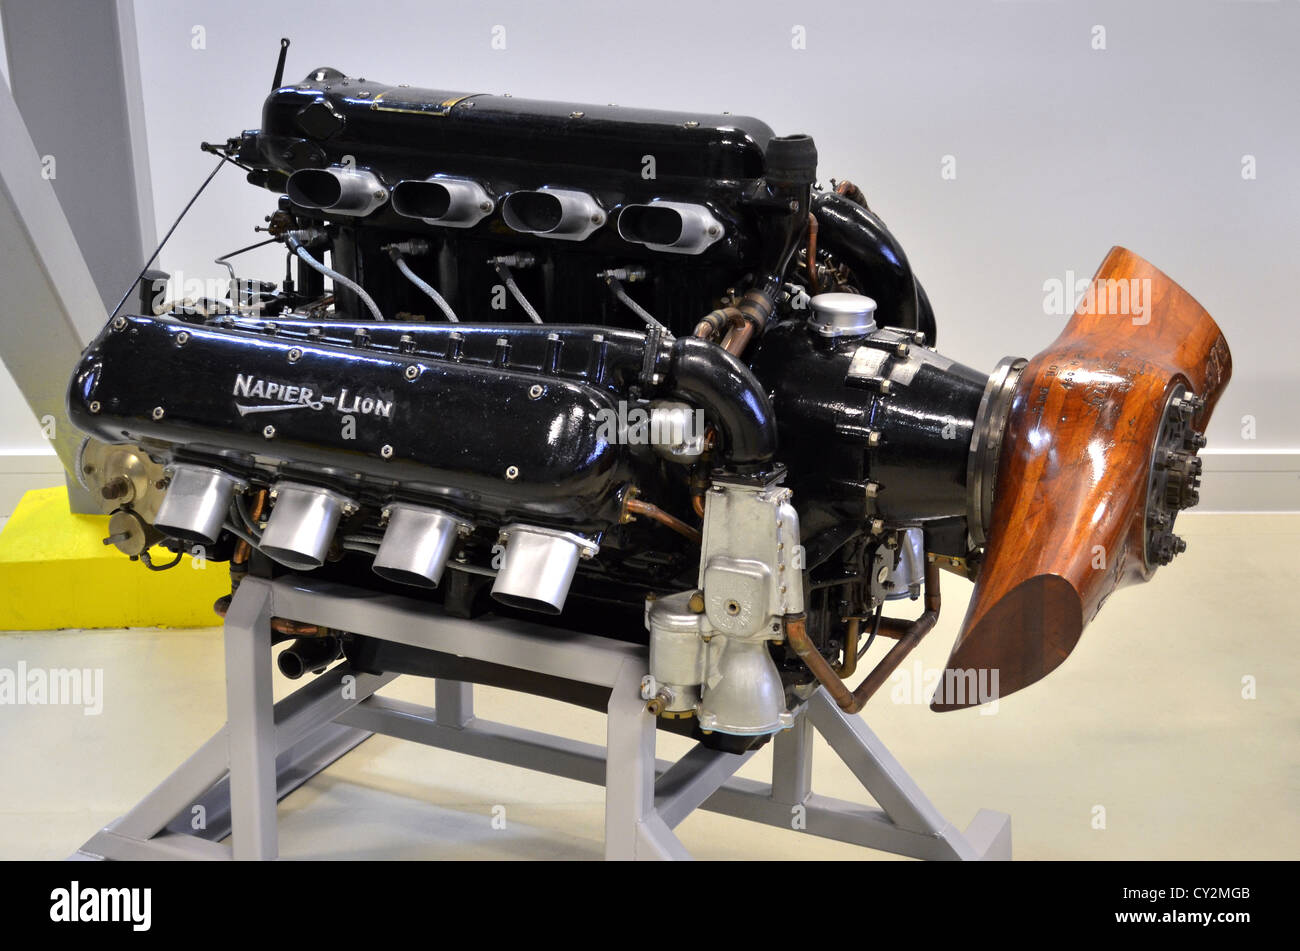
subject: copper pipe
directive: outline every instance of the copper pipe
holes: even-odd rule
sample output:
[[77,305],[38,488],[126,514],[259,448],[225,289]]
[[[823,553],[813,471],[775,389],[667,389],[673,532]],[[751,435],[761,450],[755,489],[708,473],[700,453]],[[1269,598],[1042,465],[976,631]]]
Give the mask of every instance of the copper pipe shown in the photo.
[[900,639],[907,634],[909,628],[912,622],[893,618],[882,618],[880,627],[877,631],[878,636],[896,640]]
[[704,450],[696,464],[692,467],[689,482],[692,506],[695,513],[701,520],[705,517],[705,495],[710,485],[710,479],[708,474],[709,464],[709,458],[716,441],[717,432],[715,427],[707,425],[704,437]]
[[786,641],[842,709],[848,710],[853,705],[853,694],[831,667],[812,642],[806,631],[806,618],[803,614],[785,616],[785,633]]
[[881,619],[881,623],[878,632],[879,636],[884,636],[893,639],[899,639],[904,636],[909,632],[912,622],[897,618],[890,618],[886,617]]
[[934,626],[938,619],[941,605],[939,586],[939,570],[935,562],[927,562],[924,576],[925,610],[917,619],[908,624],[898,641],[859,685],[856,690],[851,690],[818,650],[807,633],[805,616],[801,615],[788,615],[785,620],[786,637],[789,644],[831,696],[840,708],[849,713],[858,713],[911,651]]
[[[322,636],[327,633],[326,629],[317,626],[279,617],[271,617],[270,626],[273,632],[293,636]],[[224,619],[228,612],[231,601],[231,596],[223,596],[214,603],[214,612],[220,617]]]
[[733,327],[726,336],[722,345],[724,349],[736,356],[742,356],[753,336],[763,330],[775,309],[774,301],[765,293],[757,288],[745,293],[739,306],[739,310],[744,319],[743,324]]
[[629,497],[624,502],[625,513],[634,513],[655,520],[677,532],[697,544],[701,543],[702,537],[699,531],[653,504]]
[[815,216],[810,212],[808,216],[807,245],[807,258],[806,262],[811,291],[814,295],[819,293],[820,284],[817,272],[816,256],[817,252],[818,222]]
[[834,670],[840,678],[851,677],[856,672],[858,657],[858,645],[861,627],[861,621],[857,618],[849,618],[843,648],[843,662]]
[[321,636],[325,634],[325,630],[321,627],[280,617],[272,617],[270,623],[271,629],[275,632],[297,637],[302,636]]
[[836,194],[846,198],[870,210],[865,195],[859,187],[851,181],[847,180],[843,180],[838,183],[835,190]]
[[693,335],[700,339],[715,340],[726,329],[744,324],[744,316],[738,307],[728,306],[716,309],[708,314],[697,323]]
[[[232,565],[241,565],[247,562],[251,553],[251,546],[241,538],[237,543],[231,559]],[[263,512],[267,494],[267,489],[260,489],[256,495],[250,515],[254,524],[260,519]]]
[[727,334],[722,343],[723,348],[735,356],[741,356],[748,345],[754,331],[753,323],[746,322],[739,327],[731,329]]
[[[913,622],[903,619],[882,617],[876,631],[877,636],[892,639],[898,639],[905,634]],[[874,617],[852,617],[841,619],[846,621],[855,620],[861,624],[874,621]]]

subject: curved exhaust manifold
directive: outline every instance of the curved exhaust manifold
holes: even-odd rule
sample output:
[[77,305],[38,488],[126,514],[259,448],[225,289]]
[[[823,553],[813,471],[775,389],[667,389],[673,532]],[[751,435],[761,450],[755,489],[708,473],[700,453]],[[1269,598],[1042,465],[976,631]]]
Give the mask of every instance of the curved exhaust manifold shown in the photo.
[[495,203],[482,186],[472,179],[436,175],[424,180],[402,180],[395,185],[391,195],[393,210],[406,217],[417,218],[430,225],[470,229],[494,211]]
[[697,204],[657,200],[647,204],[634,204],[625,206],[618,215],[617,224],[619,235],[626,241],[643,245],[653,250],[683,254],[700,254],[723,237],[724,229],[707,207]]
[[592,196],[582,191],[546,188],[511,192],[502,202],[502,213],[505,223],[514,231],[562,240],[582,241],[605,223],[605,212]]
[[301,207],[318,209],[336,214],[361,217],[368,215],[384,204],[388,197],[388,191],[378,177],[368,170],[338,165],[322,169],[302,169],[290,175],[286,187],[286,193],[292,202]]

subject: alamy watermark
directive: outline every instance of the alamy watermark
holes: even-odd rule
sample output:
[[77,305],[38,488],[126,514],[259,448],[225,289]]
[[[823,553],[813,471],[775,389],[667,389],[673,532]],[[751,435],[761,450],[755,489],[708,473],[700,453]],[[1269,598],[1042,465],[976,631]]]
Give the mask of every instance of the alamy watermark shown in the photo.
[[57,888],[51,891],[50,921],[58,923],[129,923],[135,932],[149,931],[151,927],[152,890],[148,887],[83,887],[79,881],[73,880],[67,888]]
[[603,408],[597,411],[597,438],[611,444],[670,446],[685,446],[703,442],[706,426],[703,411],[678,404],[644,407],[619,401],[617,408]]
[[25,661],[19,661],[15,668],[0,667],[0,706],[47,705],[81,706],[85,716],[99,716],[103,710],[103,668],[29,668]]
[[261,289],[261,282],[252,279],[229,277],[206,277],[188,276],[179,269],[165,281],[159,280],[154,282],[149,303],[153,313],[160,314],[175,311],[185,314],[204,316],[213,313],[225,313],[232,307],[242,305],[254,300]]
[[1134,325],[1143,326],[1151,321],[1152,283],[1149,278],[1091,280],[1085,277],[1079,277],[1071,270],[1066,270],[1064,279],[1050,278],[1043,283],[1044,298],[1043,302],[1044,314],[1065,316],[1075,313],[1129,317]]
[[955,706],[979,705],[979,713],[986,716],[997,714],[999,704],[999,668],[942,669],[938,668],[925,668],[918,659],[910,669],[900,668],[891,676],[890,699],[896,704],[928,704],[932,702]]

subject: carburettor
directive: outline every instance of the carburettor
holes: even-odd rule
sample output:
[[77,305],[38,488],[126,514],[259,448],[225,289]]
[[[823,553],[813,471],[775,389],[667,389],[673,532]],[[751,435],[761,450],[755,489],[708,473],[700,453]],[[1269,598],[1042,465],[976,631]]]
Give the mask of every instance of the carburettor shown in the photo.
[[791,501],[792,493],[774,478],[757,481],[715,481],[706,494],[698,589],[647,600],[646,622],[650,633],[651,683],[645,685],[647,697],[666,715],[696,712],[701,729],[739,735],[772,733],[791,724],[782,681],[767,645],[784,640],[784,618],[803,613],[803,548],[800,542],[799,516]]

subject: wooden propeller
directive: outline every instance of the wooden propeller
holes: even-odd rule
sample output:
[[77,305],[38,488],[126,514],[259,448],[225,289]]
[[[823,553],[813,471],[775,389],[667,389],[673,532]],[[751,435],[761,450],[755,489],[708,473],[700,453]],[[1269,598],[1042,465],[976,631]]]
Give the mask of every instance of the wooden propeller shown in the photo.
[[971,601],[932,709],[942,711],[971,706],[993,697],[958,688],[982,672],[998,698],[1032,684],[1059,666],[1074,648],[1084,627],[1115,588],[1149,579],[1156,565],[1148,548],[1147,523],[1162,517],[1147,510],[1157,443],[1166,432],[1170,402],[1185,388],[1205,402],[1186,409],[1191,457],[1231,373],[1231,355],[1221,331],[1204,309],[1181,287],[1138,255],[1117,246],[1107,255],[1077,311],[1054,343],[1027,363],[1012,396],[998,460],[986,549]]

